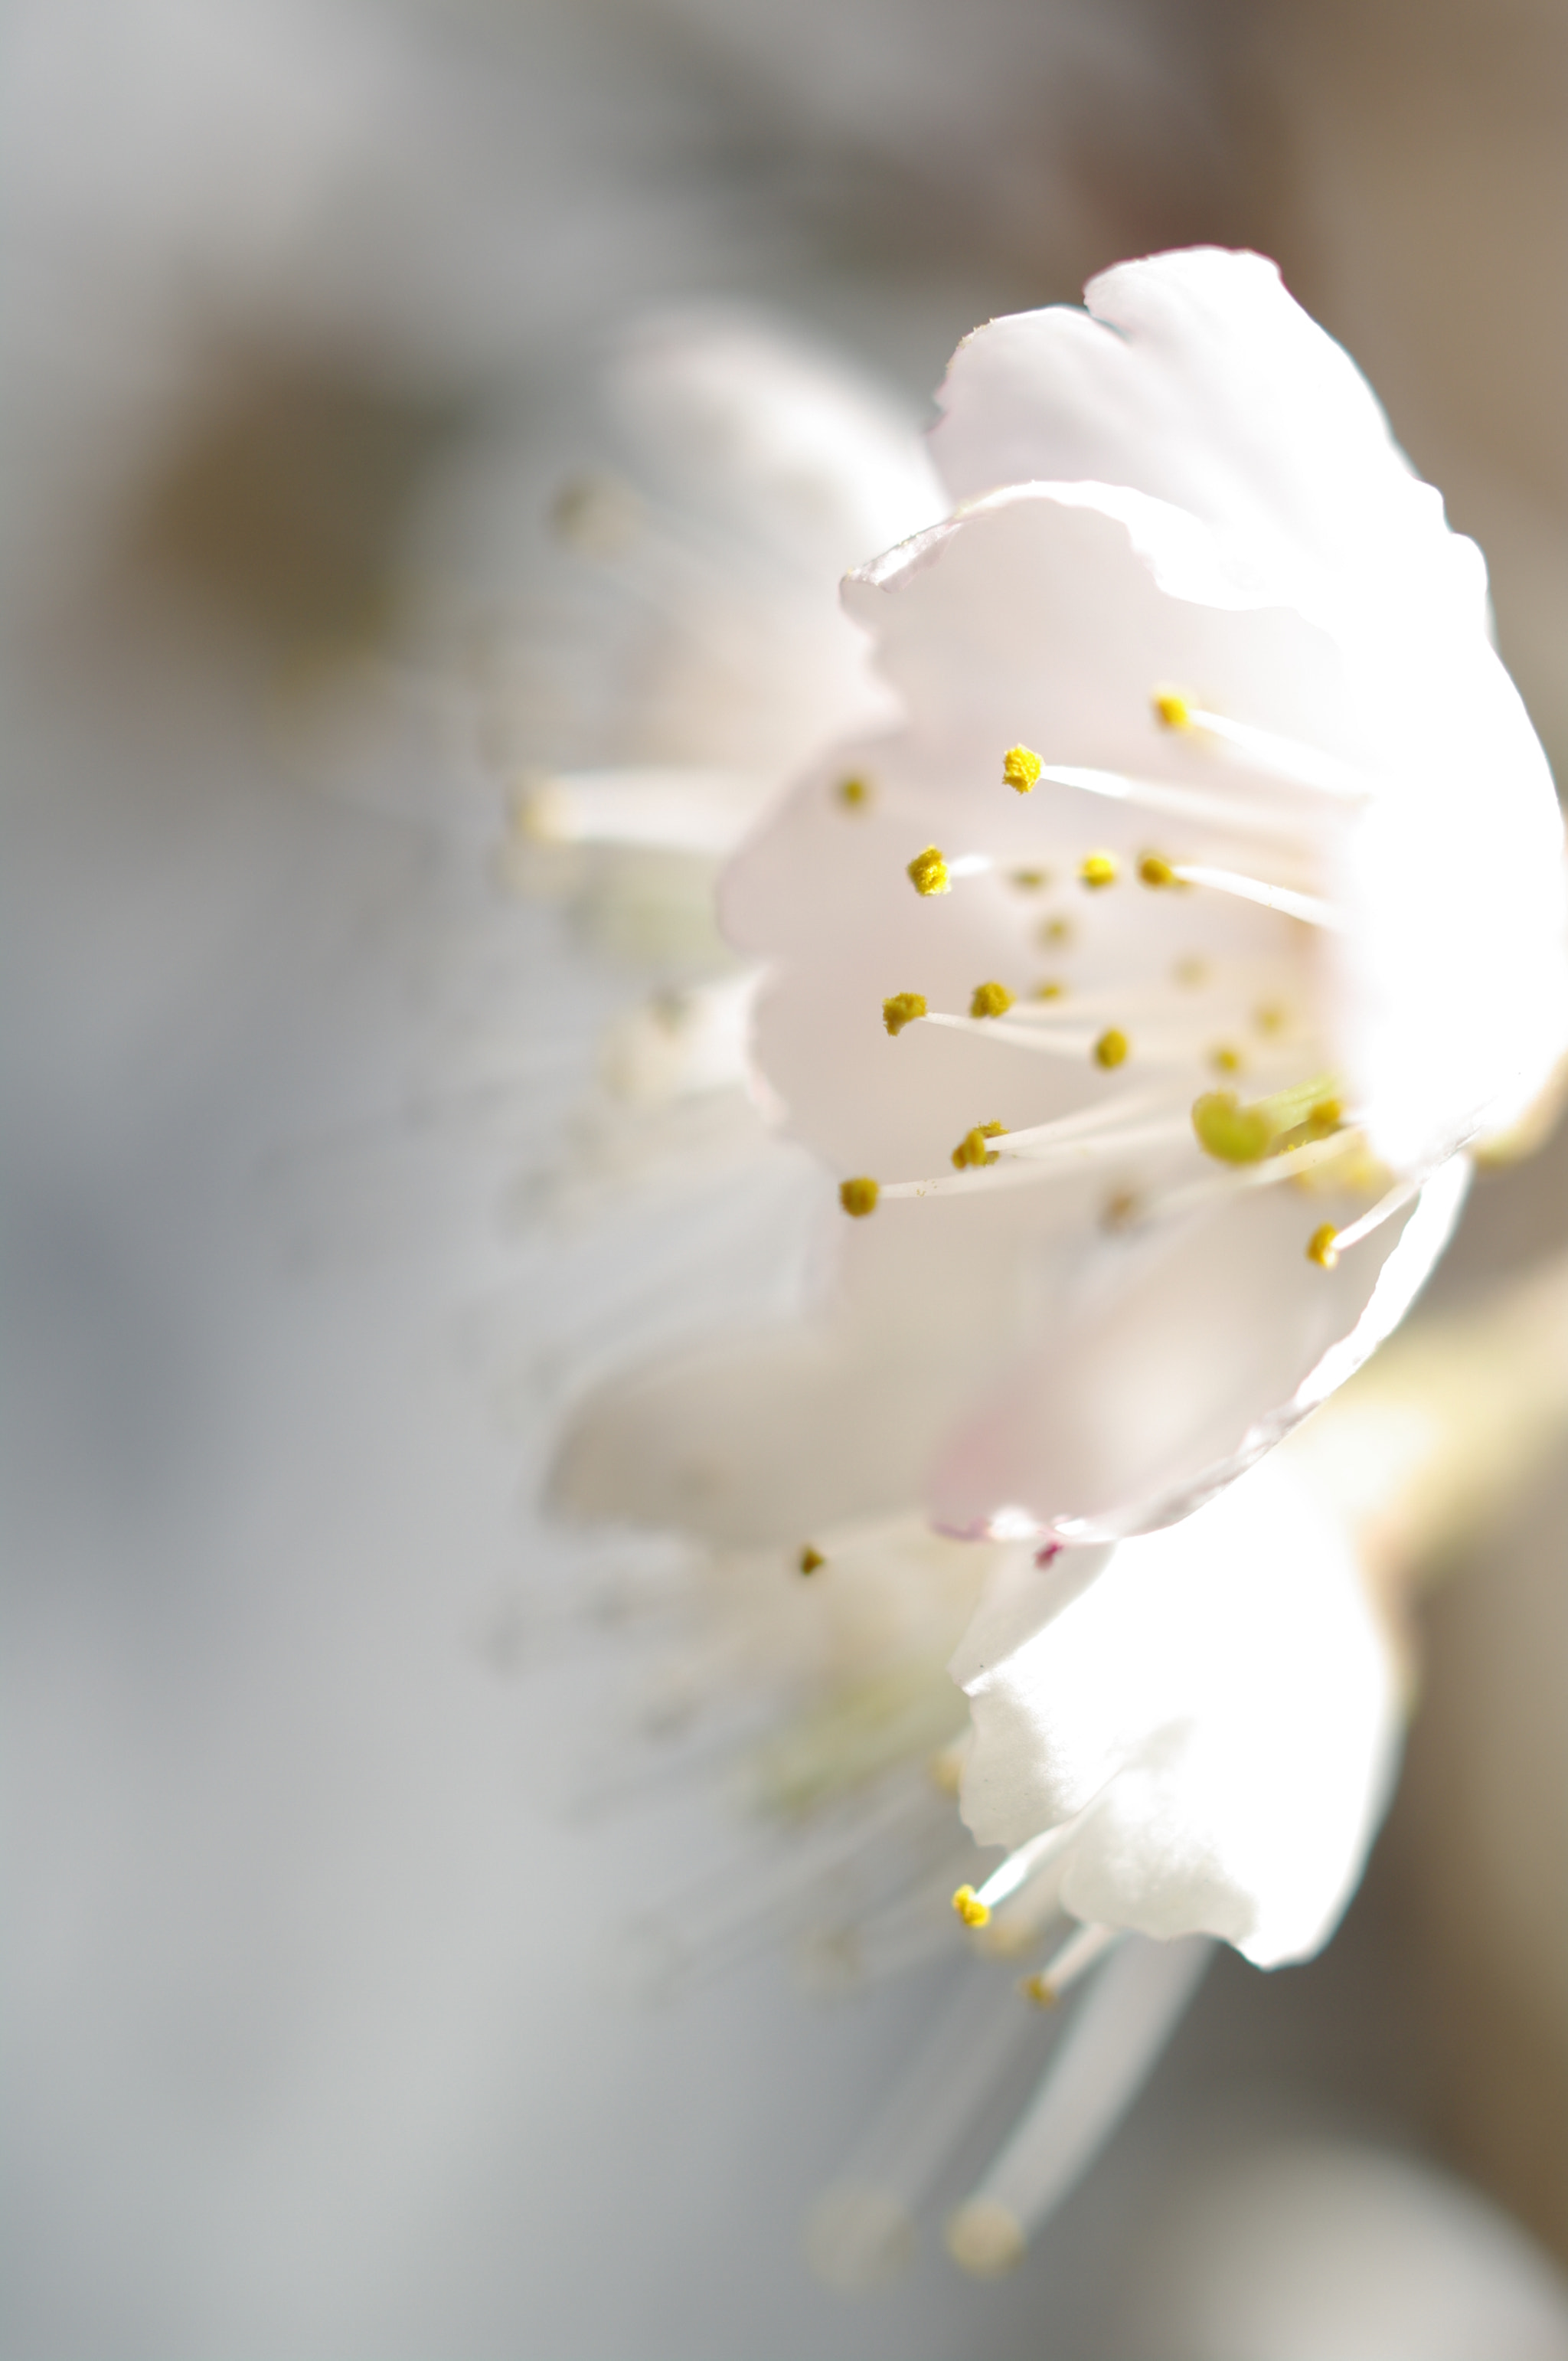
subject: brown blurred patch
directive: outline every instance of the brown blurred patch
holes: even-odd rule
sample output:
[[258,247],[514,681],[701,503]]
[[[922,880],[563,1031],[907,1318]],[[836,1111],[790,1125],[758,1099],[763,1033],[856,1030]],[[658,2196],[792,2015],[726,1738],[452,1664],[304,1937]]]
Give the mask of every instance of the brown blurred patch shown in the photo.
[[151,580],[249,638],[280,663],[356,653],[384,638],[397,612],[409,522],[425,481],[465,423],[464,404],[453,398],[404,390],[334,358],[310,353],[271,353],[228,357],[215,368],[132,507],[113,566],[115,590],[124,593]]
[[1568,1465],[1558,1465],[1423,1609],[1423,1692],[1385,1850],[1409,1905],[1414,1998],[1425,2018],[1433,2125],[1452,2160],[1568,2258]]

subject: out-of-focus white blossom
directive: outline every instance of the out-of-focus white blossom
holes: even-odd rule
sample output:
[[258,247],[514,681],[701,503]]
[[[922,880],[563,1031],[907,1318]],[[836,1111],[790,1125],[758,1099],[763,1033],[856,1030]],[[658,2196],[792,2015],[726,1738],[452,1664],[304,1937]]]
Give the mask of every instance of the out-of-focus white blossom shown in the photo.
[[604,368],[587,459],[558,475],[546,498],[548,533],[513,616],[494,692],[494,724],[517,767],[515,873],[523,884],[550,882],[540,857],[551,846],[602,865],[630,856],[641,871],[643,901],[662,863],[696,864],[685,882],[694,917],[688,936],[610,925],[616,948],[642,955],[721,957],[709,915],[715,869],[787,781],[839,737],[887,725],[897,708],[837,598],[839,576],[890,532],[900,536],[939,515],[943,498],[912,420],[883,389],[770,320],[721,308],[656,314],[622,333]]

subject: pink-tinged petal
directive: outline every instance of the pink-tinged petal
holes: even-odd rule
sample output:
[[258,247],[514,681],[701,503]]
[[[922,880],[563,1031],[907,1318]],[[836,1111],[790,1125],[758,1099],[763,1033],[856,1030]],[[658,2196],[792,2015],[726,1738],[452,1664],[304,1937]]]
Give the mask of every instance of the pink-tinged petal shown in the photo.
[[550,1484],[555,1507],[578,1517],[692,1532],[725,1545],[796,1543],[815,1529],[908,1509],[918,1500],[941,1439],[987,1380],[997,1352],[1018,1351],[1026,1332],[1027,1296],[1019,1284],[1029,1261],[1018,1215],[959,1197],[930,1204],[894,1203],[848,1231],[835,1287],[817,1317],[779,1330],[701,1341],[593,1389],[566,1422]]
[[[754,1054],[793,1130],[844,1170],[916,1177],[939,1170],[952,1143],[978,1119],[1022,1128],[1110,1094],[1111,1079],[1090,1065],[1058,1069],[986,1044],[913,1031],[890,1041],[880,1018],[884,996],[913,988],[935,1007],[965,1008],[975,983],[992,974],[1022,991],[1053,963],[1037,940],[1043,915],[1066,910],[1078,936],[1071,966],[1076,988],[1164,986],[1184,950],[1261,960],[1288,953],[1277,919],[1236,903],[1123,893],[1091,904],[1076,884],[1078,862],[1094,846],[1112,846],[1129,862],[1169,828],[1140,810],[1045,782],[1023,798],[1001,785],[1001,753],[1015,739],[1049,749],[1052,762],[1128,771],[1178,786],[1205,784],[1202,751],[1157,724],[1150,694],[1163,681],[1198,679],[1232,711],[1269,730],[1354,755],[1356,724],[1332,645],[1297,614],[1197,603],[1167,583],[1231,595],[1177,512],[1096,488],[1028,487],[934,530],[851,586],[851,609],[876,631],[881,666],[901,695],[911,726],[900,736],[857,745],[805,781],[730,864],[721,886],[721,917],[731,941],[772,968],[757,1010]],[[928,841],[992,853],[1000,867],[933,901],[913,892],[905,864]],[[1011,886],[1011,869],[1043,861],[1054,875],[1054,895],[1042,904]],[[871,806],[847,817],[835,790],[846,770],[872,782]],[[1187,829],[1179,845],[1226,853],[1223,832]],[[1257,853],[1247,838],[1228,843],[1232,863]]]
[[[1217,558],[1259,603],[1289,601],[1336,637],[1361,707],[1365,760],[1380,783],[1377,802],[1344,850],[1336,888],[1356,917],[1339,964],[1342,1029],[1352,1041],[1358,1094],[1371,1103],[1378,1153],[1407,1168],[1477,1134],[1507,1128],[1541,1089],[1568,1041],[1563,831],[1549,771],[1519,700],[1488,639],[1485,566],[1474,545],[1447,528],[1439,494],[1415,478],[1354,364],[1285,292],[1275,266],[1255,256],[1204,248],[1120,266],[1090,284],[1086,312],[1062,306],[994,321],[964,341],[949,370],[932,446],[955,497],[967,500],[1030,478],[1086,478],[1175,502],[1213,531]],[[1299,734],[1322,746],[1329,717],[1317,715]]]
[[1333,1219],[1334,1202],[1277,1189],[1233,1201],[1168,1238],[1128,1242],[1120,1271],[1114,1240],[1081,1272],[1079,1301],[1047,1323],[1027,1356],[1003,1371],[956,1436],[937,1469],[928,1498],[936,1522],[951,1532],[1012,1537],[1027,1529],[1072,1540],[1108,1540],[1175,1522],[1242,1472],[1357,1368],[1403,1316],[1447,1243],[1466,1191],[1468,1168],[1456,1158],[1429,1182],[1410,1211],[1325,1271],[1305,1258],[1305,1239],[1321,1218]]
[[963,341],[938,397],[943,415],[931,438],[934,457],[955,501],[1028,480],[1083,479],[1127,486],[1183,508],[1217,530],[1234,563],[1253,569],[1261,595],[1295,600],[1374,595],[1368,573],[1397,573],[1428,615],[1442,609],[1469,631],[1484,630],[1485,570],[1475,545],[1447,531],[1440,495],[1414,477],[1371,390],[1352,360],[1287,293],[1275,264],[1256,255],[1201,247],[1119,265],[1089,283],[1083,311],[1063,305],[995,320]]

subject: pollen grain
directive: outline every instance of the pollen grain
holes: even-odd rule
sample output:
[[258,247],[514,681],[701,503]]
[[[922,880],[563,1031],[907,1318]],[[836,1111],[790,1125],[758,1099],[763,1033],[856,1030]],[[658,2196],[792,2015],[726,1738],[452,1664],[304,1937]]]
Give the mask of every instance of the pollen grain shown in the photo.
[[951,1153],[951,1162],[957,1170],[994,1165],[999,1159],[997,1151],[988,1148],[986,1144],[990,1139],[1004,1135],[1004,1126],[994,1121],[972,1128],[967,1133]]
[[950,891],[950,878],[948,865],[942,853],[935,845],[930,845],[918,853],[907,865],[907,873],[919,895],[925,896],[946,894]]
[[1004,755],[1003,768],[1003,782],[1021,795],[1029,793],[1037,782],[1044,767],[1041,756],[1027,746],[1017,744],[1009,749]]
[[908,1025],[925,1017],[927,1013],[927,1002],[922,994],[913,992],[901,992],[884,1000],[883,1004],[883,1018],[888,1036],[895,1037]]

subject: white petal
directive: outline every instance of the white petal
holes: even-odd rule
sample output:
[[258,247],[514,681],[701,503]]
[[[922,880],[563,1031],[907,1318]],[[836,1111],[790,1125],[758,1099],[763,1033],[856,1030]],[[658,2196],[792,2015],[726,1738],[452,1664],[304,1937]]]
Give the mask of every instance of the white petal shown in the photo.
[[1234,562],[1309,610],[1373,588],[1366,573],[1398,572],[1429,615],[1439,609],[1475,631],[1484,629],[1485,572],[1474,545],[1447,532],[1439,494],[1414,478],[1370,389],[1349,357],[1286,292],[1274,264],[1256,255],[1201,247],[1121,265],[1089,283],[1084,312],[1064,306],[1003,318],[978,330],[959,346],[939,397],[944,415],[930,442],[952,497],[963,500],[1012,482],[1076,478],[1124,485],[1182,507],[1219,530]]
[[1080,1300],[1042,1329],[1028,1356],[1002,1367],[934,1473],[927,1497],[940,1526],[956,1533],[1033,1530],[1074,1541],[1110,1539],[1170,1523],[1246,1467],[1359,1367],[1403,1316],[1447,1244],[1468,1183],[1467,1167],[1458,1159],[1438,1175],[1411,1210],[1324,1271],[1305,1257],[1308,1230],[1324,1216],[1344,1220],[1332,1196],[1307,1206],[1290,1188],[1251,1193],[1194,1220],[1168,1238],[1099,1240],[1079,1265]]
[[1262,1966],[1311,1954],[1328,1936],[1353,1886],[1388,1788],[1395,1750],[1396,1697],[1392,1666],[1343,1535],[1277,1463],[1269,1462],[1175,1529],[1122,1545],[1106,1571],[1022,1648],[968,1684],[975,1732],[963,1773],[962,1813],[981,1842],[1014,1844],[1091,1806],[1063,1882],[1063,1905],[1080,1917],[1162,1937],[1204,1931],[1228,1938]]

